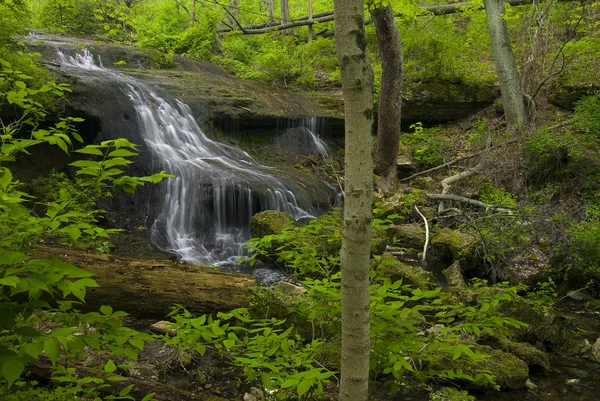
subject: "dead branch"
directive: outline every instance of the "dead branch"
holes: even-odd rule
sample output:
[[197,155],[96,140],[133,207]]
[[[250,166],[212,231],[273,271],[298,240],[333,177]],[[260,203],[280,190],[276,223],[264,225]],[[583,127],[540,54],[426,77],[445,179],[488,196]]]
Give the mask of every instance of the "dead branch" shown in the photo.
[[483,208],[496,211],[502,212],[513,216],[513,211],[496,205],[489,204],[476,200],[460,196],[447,194],[425,194],[429,199],[443,201],[453,201]]
[[[250,25],[239,29],[245,34],[260,34],[275,30],[283,30],[295,27],[311,25],[317,23],[334,21],[334,11],[327,11],[313,15],[313,19],[310,21],[308,16],[304,16],[284,24],[277,24],[267,23],[256,25]],[[424,7],[419,7],[422,11],[424,15],[447,15],[461,12],[472,7],[477,7],[473,3],[467,2],[461,2],[452,4]],[[506,3],[515,6],[523,5],[532,3],[532,0],[507,0]],[[224,29],[217,32],[220,33],[226,33],[231,31]],[[370,19],[365,21],[365,25],[373,22]],[[398,17],[404,16],[400,13],[394,15]]]
[[420,216],[423,220],[425,225],[425,234],[426,236],[423,250],[423,254],[422,261],[425,262],[426,260],[427,248],[428,250],[430,236],[429,233],[429,227],[428,222],[425,216],[421,213],[416,205],[415,204],[415,209],[416,211]]

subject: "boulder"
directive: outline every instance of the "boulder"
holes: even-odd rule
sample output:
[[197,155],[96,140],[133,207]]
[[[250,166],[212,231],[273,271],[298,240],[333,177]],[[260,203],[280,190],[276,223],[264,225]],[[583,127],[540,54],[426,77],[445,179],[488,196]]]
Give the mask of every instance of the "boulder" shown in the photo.
[[398,260],[390,254],[384,254],[380,260],[373,260],[373,268],[377,270],[379,274],[390,278],[392,282],[402,280],[404,284],[409,284],[416,288],[425,289],[430,289],[435,283],[433,275],[419,266],[412,266],[404,263]]
[[509,281],[513,285],[524,284],[529,286],[533,286],[542,279],[545,272],[549,267],[549,257],[538,248],[533,247],[522,253],[511,258],[508,262],[504,270],[505,279]]
[[272,210],[267,210],[255,214],[250,221],[250,230],[252,238],[261,238],[268,235],[280,234],[284,228],[289,227],[294,223],[294,219],[283,212]]
[[431,245],[433,253],[440,259],[456,261],[462,258],[467,258],[472,256],[478,240],[472,235],[448,228],[443,228],[431,235]]

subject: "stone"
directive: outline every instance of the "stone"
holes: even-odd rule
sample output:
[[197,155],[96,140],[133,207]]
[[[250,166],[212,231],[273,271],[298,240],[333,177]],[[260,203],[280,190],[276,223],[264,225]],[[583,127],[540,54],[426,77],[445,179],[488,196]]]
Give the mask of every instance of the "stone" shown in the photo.
[[278,291],[286,295],[294,296],[292,295],[301,295],[306,293],[306,289],[304,287],[286,282],[279,282],[275,284],[274,283],[273,288]]
[[243,401],[259,401],[259,397],[258,399],[255,395],[249,393],[245,393],[243,397]]
[[160,321],[156,322],[150,326],[150,330],[156,333],[161,334],[167,334],[172,336],[176,335],[176,328],[173,328],[174,324],[173,322],[167,321]]
[[396,245],[405,248],[409,249],[422,250],[425,242],[425,230],[423,226],[419,224],[403,224],[399,225],[392,225],[386,228],[386,235],[390,238],[396,238]]
[[600,339],[599,337],[591,347],[590,354],[591,358],[589,358],[593,360],[596,362],[600,363]]
[[255,214],[250,221],[250,230],[252,238],[261,238],[268,235],[280,234],[284,228],[291,226],[294,222],[293,218],[283,212],[272,210],[267,210]]
[[498,344],[501,349],[512,354],[527,363],[528,366],[533,366],[540,367],[546,370],[550,370],[551,366],[548,357],[546,353],[536,348],[529,343],[513,341],[507,338],[498,338]]
[[565,384],[571,386],[576,386],[580,384],[580,379],[565,379]]
[[533,391],[537,391],[539,388],[539,386],[537,385],[529,379],[526,380],[525,386],[528,390]]
[[505,279],[509,281],[512,285],[524,284],[529,286],[533,286],[541,280],[545,272],[549,267],[549,259],[546,254],[536,247],[532,247],[525,252],[513,257],[508,261],[504,271]]
[[381,260],[373,260],[373,268],[377,270],[379,274],[390,278],[392,282],[403,280],[403,283],[412,285],[413,287],[423,289],[430,289],[434,283],[434,279],[432,273],[425,271],[422,267],[409,265],[398,260],[389,253],[383,253]]
[[471,256],[477,243],[477,239],[472,235],[464,233],[460,231],[447,228],[442,229],[433,233],[431,237],[431,247],[433,252],[438,258],[455,261],[463,258],[467,258]]

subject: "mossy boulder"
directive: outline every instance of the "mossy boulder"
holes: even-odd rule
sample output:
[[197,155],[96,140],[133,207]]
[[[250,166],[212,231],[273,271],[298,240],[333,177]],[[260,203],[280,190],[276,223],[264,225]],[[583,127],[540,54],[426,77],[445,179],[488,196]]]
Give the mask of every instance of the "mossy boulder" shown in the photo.
[[472,235],[448,228],[442,228],[432,234],[431,241],[431,246],[434,254],[441,259],[452,260],[457,260],[463,258],[468,258],[472,256],[477,242],[476,238]]
[[550,363],[547,354],[543,351],[534,347],[531,344],[523,342],[517,342],[505,337],[503,337],[494,339],[495,347],[514,355],[529,365],[527,366],[542,368],[546,370],[550,370]]
[[374,193],[374,216],[380,218],[384,218],[392,214],[396,214],[400,216],[397,220],[402,220],[403,217],[409,215],[413,204],[418,201],[425,201],[425,191],[413,190],[410,188],[406,187],[386,197]]
[[527,363],[516,356],[510,353],[487,346],[481,346],[479,345],[474,348],[478,352],[488,355],[490,357],[476,365],[476,368],[489,370],[496,378],[496,383],[503,389],[507,389],[518,390],[524,388],[525,384],[529,377],[529,371]]
[[425,233],[425,229],[419,224],[409,224],[391,225],[386,228],[386,234],[388,238],[397,240],[395,245],[410,249],[418,250],[423,248],[426,236]]
[[[516,356],[507,352],[484,345],[472,344],[472,349],[475,353],[486,355],[487,357],[479,361],[472,363],[467,363],[461,358],[454,360],[448,357],[440,361],[435,368],[440,369],[450,369],[454,370],[461,369],[472,377],[476,377],[477,372],[486,371],[490,371],[495,377],[496,383],[502,390],[518,390],[524,388],[525,384],[529,377],[529,370],[527,364]],[[476,381],[469,383],[477,388],[486,389],[492,389],[489,383]]]
[[519,340],[533,344],[540,344],[551,350],[563,349],[568,343],[569,337],[566,318],[553,308],[536,304],[528,300],[521,298],[517,298],[511,302],[502,304],[500,308],[501,313],[507,316],[528,324],[528,327],[514,330],[513,336]]
[[255,214],[250,221],[250,230],[252,238],[261,238],[267,235],[280,234],[284,228],[292,226],[294,222],[293,218],[292,218],[283,212],[272,210],[267,210]]
[[414,266],[408,265],[398,260],[392,255],[388,254],[384,254],[380,260],[373,260],[373,268],[377,270],[379,274],[390,278],[392,282],[399,280],[403,280],[404,283],[409,284],[416,288],[425,289],[430,289],[435,282],[433,275],[419,266]]

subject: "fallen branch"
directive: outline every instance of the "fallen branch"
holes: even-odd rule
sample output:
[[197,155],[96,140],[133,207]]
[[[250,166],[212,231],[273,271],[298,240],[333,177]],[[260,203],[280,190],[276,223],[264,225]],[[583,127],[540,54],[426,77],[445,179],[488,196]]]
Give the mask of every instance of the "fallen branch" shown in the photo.
[[[270,23],[266,23],[258,25],[252,25],[245,27],[239,27],[244,34],[259,34],[268,32],[274,30],[282,30],[294,27],[306,26],[321,22],[326,22],[334,20],[334,11],[327,11],[313,15],[313,19],[311,21],[307,15],[296,19],[285,24],[278,24],[274,25]],[[419,7],[425,16],[430,13],[434,15],[447,15],[465,11],[477,6],[470,2],[462,2],[452,4],[424,7]],[[506,3],[515,6],[530,4],[534,0],[507,0]],[[217,32],[220,33],[227,33],[231,30],[224,29]],[[370,19],[365,21],[366,25],[373,22]],[[394,17],[400,17],[404,14],[398,13]]]
[[[448,167],[460,162],[466,160],[479,156],[487,152],[497,148],[503,147],[513,143],[517,141],[514,139],[503,143],[491,146],[481,151],[468,155],[457,158],[445,163],[429,169],[418,172],[408,177],[397,180],[400,182],[404,182],[409,181],[415,178],[428,173],[436,171],[445,167]],[[548,128],[550,129],[557,128],[558,126]]]
[[425,262],[426,260],[426,256],[429,243],[429,236],[430,238],[429,231],[429,227],[428,222],[425,216],[421,213],[416,205],[415,204],[415,209],[418,214],[420,215],[423,220],[425,224],[425,234],[426,236],[423,250],[423,254],[422,261]]
[[453,201],[492,210],[503,212],[513,216],[513,212],[512,210],[495,205],[488,204],[480,201],[460,196],[447,194],[425,194],[429,199],[443,201]]

